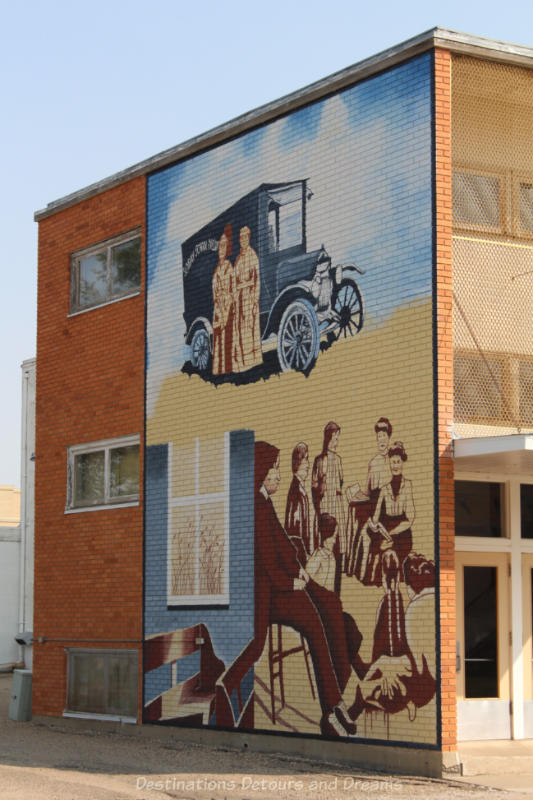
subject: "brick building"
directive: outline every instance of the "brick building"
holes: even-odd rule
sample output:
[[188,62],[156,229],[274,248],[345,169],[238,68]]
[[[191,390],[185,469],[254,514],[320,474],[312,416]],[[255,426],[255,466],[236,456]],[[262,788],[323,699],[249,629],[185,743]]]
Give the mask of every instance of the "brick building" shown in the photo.
[[35,589],[33,714],[97,717],[182,726],[185,736],[229,737],[237,731],[253,746],[275,747],[434,774],[456,763],[457,740],[533,736],[532,624],[533,512],[533,367],[531,326],[533,227],[533,49],[435,29],[56,202],[39,212]]

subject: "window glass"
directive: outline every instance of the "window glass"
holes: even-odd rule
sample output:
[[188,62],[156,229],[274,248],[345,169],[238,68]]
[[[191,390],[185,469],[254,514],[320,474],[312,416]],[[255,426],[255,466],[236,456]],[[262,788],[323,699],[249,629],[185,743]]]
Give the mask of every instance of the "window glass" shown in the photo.
[[73,255],[71,263],[71,311],[74,312],[91,308],[132,293],[139,289],[141,274],[141,240],[139,236],[132,237],[131,233]]
[[276,252],[279,248],[279,231],[278,206],[272,202],[269,207],[268,218],[268,252]]
[[533,183],[520,182],[519,200],[520,206],[520,226],[523,231],[533,232]]
[[455,536],[503,537],[503,519],[502,484],[490,482],[477,482],[456,480],[455,485]]
[[196,508],[192,506],[182,506],[172,509],[172,525],[170,531],[170,543],[169,566],[170,570],[169,581],[169,592],[171,596],[179,597],[194,595],[196,582]]
[[105,302],[107,297],[107,266],[105,253],[90,255],[79,260],[79,303],[80,307],[85,307],[99,304]]
[[533,484],[521,484],[520,492],[521,496],[521,537],[524,539],[533,539]]
[[108,687],[106,701],[107,713],[135,717],[137,713],[137,659],[135,654],[114,653],[109,655],[106,660]]
[[220,595],[223,591],[223,579],[225,535],[225,509],[223,501],[203,504],[199,511],[199,595]]
[[90,652],[81,650],[68,650],[68,685],[67,710],[72,712],[94,714],[106,714],[130,717],[137,717],[137,653],[132,651],[110,651]]
[[110,492],[110,497],[119,497],[137,495],[139,488],[139,446],[136,445],[111,449]]
[[73,446],[68,450],[67,511],[73,509],[78,510],[98,508],[102,506],[137,502],[139,494],[139,436],[134,436]]
[[75,482],[74,501],[76,506],[93,505],[103,503],[105,498],[105,451],[98,451],[80,454],[75,457]]
[[168,588],[167,599],[169,605],[207,603],[228,603],[229,497],[229,434],[212,439],[195,438],[194,444],[172,447],[171,465],[175,474],[170,476],[168,551]]
[[[301,183],[297,185],[269,192],[271,199],[269,207],[269,250],[282,250],[301,244],[303,239],[303,189]],[[275,244],[273,248],[270,243]]]
[[500,227],[500,178],[479,174],[454,172],[453,177],[453,220],[457,224],[480,226],[495,228]]
[[224,491],[224,486],[225,474],[224,470],[225,448],[224,437],[219,437],[211,439],[203,439],[199,448],[198,458],[199,470],[199,491],[203,494],[210,494]]
[[280,207],[279,220],[279,249],[281,250],[298,245],[302,242],[302,205],[301,201]]
[[464,566],[464,609],[465,631],[465,698],[498,697],[497,605],[496,574],[496,567]]
[[113,297],[130,292],[139,287],[140,283],[140,239],[138,238],[124,243],[115,246],[111,250],[111,290]]

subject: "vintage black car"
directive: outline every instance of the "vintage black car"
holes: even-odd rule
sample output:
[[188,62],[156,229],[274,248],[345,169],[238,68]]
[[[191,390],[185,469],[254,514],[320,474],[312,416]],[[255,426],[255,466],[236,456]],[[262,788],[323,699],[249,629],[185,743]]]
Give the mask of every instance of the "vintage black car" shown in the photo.
[[210,373],[213,342],[213,308],[212,277],[217,264],[218,240],[230,225],[233,232],[232,263],[237,255],[239,230],[246,225],[251,230],[250,243],[259,258],[260,288],[259,306],[261,335],[263,350],[276,346],[281,370],[309,371],[318,356],[321,337],[328,336],[332,340],[357,334],[363,326],[363,301],[355,277],[365,271],[354,264],[333,265],[323,245],[320,249],[306,252],[306,205],[312,196],[305,179],[286,183],[262,184],[239,200],[182,244],[185,334],[193,367],[201,373]]

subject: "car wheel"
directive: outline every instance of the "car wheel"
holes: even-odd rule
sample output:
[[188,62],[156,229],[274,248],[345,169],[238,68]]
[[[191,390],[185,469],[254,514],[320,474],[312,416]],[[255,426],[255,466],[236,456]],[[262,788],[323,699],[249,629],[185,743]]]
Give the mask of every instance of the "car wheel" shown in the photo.
[[208,371],[210,366],[211,354],[210,338],[206,329],[202,327],[197,329],[193,335],[190,346],[191,360],[193,367],[203,373]]
[[291,303],[284,311],[278,331],[278,342],[277,349],[280,366],[283,371],[295,370],[305,372],[311,368],[318,356],[320,340],[317,318],[313,306],[306,299],[300,299]]
[[335,338],[352,336],[359,332],[363,325],[363,307],[362,298],[357,284],[349,278],[345,278],[341,282],[334,290],[331,303],[333,311],[338,319],[338,327],[335,333]]

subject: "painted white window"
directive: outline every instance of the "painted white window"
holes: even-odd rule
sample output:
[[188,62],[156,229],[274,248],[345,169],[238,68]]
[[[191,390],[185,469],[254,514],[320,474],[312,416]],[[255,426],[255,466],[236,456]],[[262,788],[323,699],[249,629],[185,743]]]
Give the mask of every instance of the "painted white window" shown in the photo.
[[107,440],[69,447],[68,453],[67,511],[95,510],[112,506],[137,504],[139,499],[139,435],[117,439]]
[[138,293],[141,279],[141,238],[138,231],[130,232],[124,234],[73,254],[71,258],[71,313],[75,313]]
[[120,649],[103,649],[67,648],[67,699],[65,716],[111,716],[136,722],[137,714],[138,680],[138,654],[136,650]]
[[168,500],[167,605],[224,605],[229,603],[229,469],[230,435],[226,433],[214,439],[196,437],[190,445],[178,446],[169,445]]

